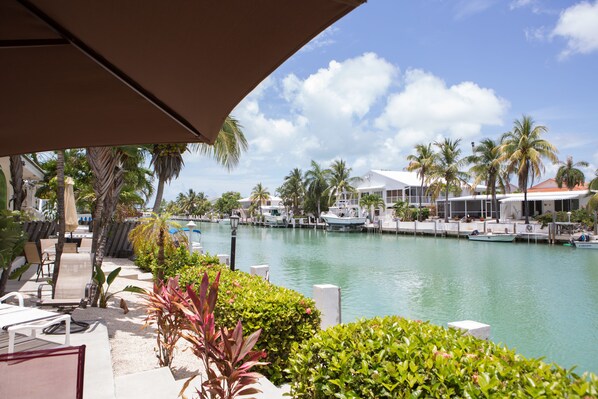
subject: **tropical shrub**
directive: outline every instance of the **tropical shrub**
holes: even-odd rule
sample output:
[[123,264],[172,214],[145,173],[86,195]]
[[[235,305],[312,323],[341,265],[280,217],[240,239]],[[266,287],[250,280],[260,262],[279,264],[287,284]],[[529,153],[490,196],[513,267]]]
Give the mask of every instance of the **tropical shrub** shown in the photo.
[[[234,329],[229,330],[216,325],[214,314],[218,296],[220,273],[211,284],[205,272],[196,294],[193,286],[187,286],[186,296],[188,302],[179,302],[177,305],[184,314],[187,321],[183,335],[184,339],[190,343],[192,352],[199,358],[203,365],[207,376],[196,391],[200,399],[234,399],[240,396],[251,395],[262,392],[255,386],[261,374],[250,371],[253,367],[267,364],[258,360],[266,356],[265,352],[253,349],[261,333],[259,329],[248,336],[244,338],[242,323],[238,320]],[[183,392],[194,377],[192,377],[183,385]]]
[[121,292],[128,292],[139,293],[143,291],[143,290],[137,287],[129,285],[119,291],[113,292],[109,292],[110,286],[118,276],[121,270],[121,267],[116,268],[106,276],[103,270],[98,266],[96,266],[93,276],[93,281],[97,288],[99,301],[98,306],[101,308],[107,308],[108,301],[115,295]]
[[267,352],[267,357],[263,360],[270,364],[266,367],[261,367],[257,370],[276,384],[284,382],[284,371],[288,366],[288,360],[293,344],[302,342],[313,337],[320,325],[320,313],[316,310],[314,301],[294,291],[268,283],[261,278],[239,271],[232,272],[224,265],[212,266],[213,257],[200,257],[200,262],[180,268],[177,272],[180,276],[179,283],[183,286],[190,284],[198,286],[204,272],[208,273],[212,281],[220,271],[220,292],[215,310],[216,324],[233,330],[240,319],[243,323],[243,328],[250,334],[260,329],[262,330],[256,349]]
[[[190,265],[202,265],[206,267],[219,264],[219,260],[217,256],[203,255],[197,252],[190,254],[186,247],[181,246],[177,248],[173,247],[169,248],[165,248],[165,263],[162,268],[165,276],[176,276],[181,268]],[[135,264],[141,269],[147,272],[152,272],[155,276],[158,269],[157,253],[157,249],[149,246],[139,251],[135,260]]]
[[[409,216],[410,220],[418,220],[418,216],[420,212],[420,208],[409,208],[410,214]],[[428,208],[423,207],[422,209],[421,207],[421,216],[422,214],[421,220],[423,221],[429,218],[430,214],[430,209]]]
[[154,283],[153,291],[144,291],[147,314],[144,327],[155,324],[156,328],[156,356],[161,367],[170,367],[174,357],[176,344],[182,336],[186,321],[186,317],[179,304],[187,305],[188,299],[186,293],[180,289],[177,278],[170,278],[166,284],[160,281]]
[[[593,229],[594,223],[593,214],[586,209],[579,209],[571,211],[570,219],[568,213],[563,211],[557,212],[554,218],[556,222],[568,222],[569,220],[573,223],[579,223],[584,228],[589,230]],[[542,228],[553,222],[553,213],[548,212],[544,214],[536,216],[534,219],[542,223]]]
[[11,269],[12,262],[22,252],[27,239],[27,234],[23,231],[23,227],[18,221],[18,212],[11,212],[7,210],[0,210],[0,297],[4,294],[5,289]]
[[290,360],[291,395],[295,398],[415,398],[419,397],[434,398],[462,397],[469,398],[501,398],[505,397],[518,398],[589,398],[598,396],[598,376],[591,374],[577,375],[556,365],[550,365],[536,359],[527,359],[508,349],[491,342],[463,335],[460,331],[432,325],[427,322],[413,321],[394,316],[388,316],[338,326],[322,331],[308,341],[295,347]]

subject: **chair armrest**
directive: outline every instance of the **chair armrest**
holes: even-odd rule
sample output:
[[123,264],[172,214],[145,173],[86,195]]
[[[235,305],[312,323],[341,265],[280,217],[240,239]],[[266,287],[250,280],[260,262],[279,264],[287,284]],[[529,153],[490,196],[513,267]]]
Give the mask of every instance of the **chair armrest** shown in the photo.
[[24,299],[22,295],[18,292],[11,292],[1,297],[0,298],[0,303],[11,297],[15,297],[18,299],[18,303],[20,307],[24,307]]
[[27,330],[31,330],[32,334],[32,337],[36,338],[38,329],[39,331],[63,321],[65,322],[65,346],[70,346],[70,328],[71,316],[67,314],[42,322],[25,324],[20,324],[9,327],[7,330],[9,334],[9,340],[8,353],[14,353],[15,335],[18,331]]
[[42,291],[44,286],[52,287],[51,286],[51,285],[47,283],[43,283],[38,286],[37,295],[38,300],[41,300],[42,298]]

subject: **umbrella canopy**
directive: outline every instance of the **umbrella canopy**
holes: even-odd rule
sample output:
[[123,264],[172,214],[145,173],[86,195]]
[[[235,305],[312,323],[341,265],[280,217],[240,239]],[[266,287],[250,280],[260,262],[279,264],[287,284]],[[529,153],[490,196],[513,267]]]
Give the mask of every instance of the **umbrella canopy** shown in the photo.
[[65,180],[64,206],[65,208],[65,232],[72,232],[76,230],[78,226],[78,219],[76,207],[76,203],[74,193],[74,181],[71,177],[67,177]]
[[142,0],[1,0],[0,6],[0,156],[65,148],[132,144],[205,142],[213,143],[225,118],[245,96],[277,67],[321,31],[366,0],[228,0],[224,1]]

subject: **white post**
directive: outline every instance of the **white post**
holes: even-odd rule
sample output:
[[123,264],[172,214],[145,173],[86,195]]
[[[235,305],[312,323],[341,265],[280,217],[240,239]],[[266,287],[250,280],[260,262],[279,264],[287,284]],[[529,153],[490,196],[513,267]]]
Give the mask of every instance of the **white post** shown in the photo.
[[224,265],[230,266],[230,256],[227,254],[218,254],[217,256],[221,264],[226,264]]
[[490,325],[474,321],[468,320],[462,320],[464,321],[449,322],[448,325],[449,328],[456,328],[465,331],[467,335],[470,335],[480,339],[488,340],[490,336]]
[[316,307],[321,311],[321,328],[325,329],[331,326],[337,325],[341,323],[341,291],[339,286],[328,284],[313,285],[313,298],[316,304]]
[[269,281],[269,266],[267,265],[257,265],[255,266],[251,266],[250,269],[250,274],[252,275],[256,275],[262,277],[264,280]]

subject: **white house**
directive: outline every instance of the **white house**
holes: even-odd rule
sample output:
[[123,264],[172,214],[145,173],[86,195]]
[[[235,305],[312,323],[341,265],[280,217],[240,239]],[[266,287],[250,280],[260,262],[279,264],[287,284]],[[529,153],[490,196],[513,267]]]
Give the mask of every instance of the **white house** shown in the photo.
[[[468,216],[474,218],[495,218],[497,211],[500,220],[516,220],[524,218],[524,193],[497,194],[498,208],[493,204],[489,194],[481,194],[449,198],[449,218],[460,218]],[[566,187],[558,188],[555,179],[548,179],[528,189],[529,214],[533,217],[544,213],[575,210],[586,206],[589,200],[587,186],[578,186],[569,191]],[[444,199],[438,199],[439,211],[443,208]]]
[[[430,195],[427,192],[429,186],[425,183],[422,190],[421,181],[416,172],[381,170],[371,170],[363,176],[361,181],[356,188],[359,194],[359,198],[351,201],[351,205],[357,205],[360,198],[365,195],[370,194],[376,194],[383,198],[387,208],[391,207],[399,200],[406,202],[411,206],[416,207],[419,205],[420,197],[420,192],[422,192],[422,206],[428,207],[434,204]],[[474,194],[469,187],[464,185],[462,188],[462,194],[469,195]],[[476,186],[476,193],[480,193],[485,190],[485,186]],[[449,198],[454,198],[453,194],[449,192]],[[439,205],[442,209],[443,204]]]

